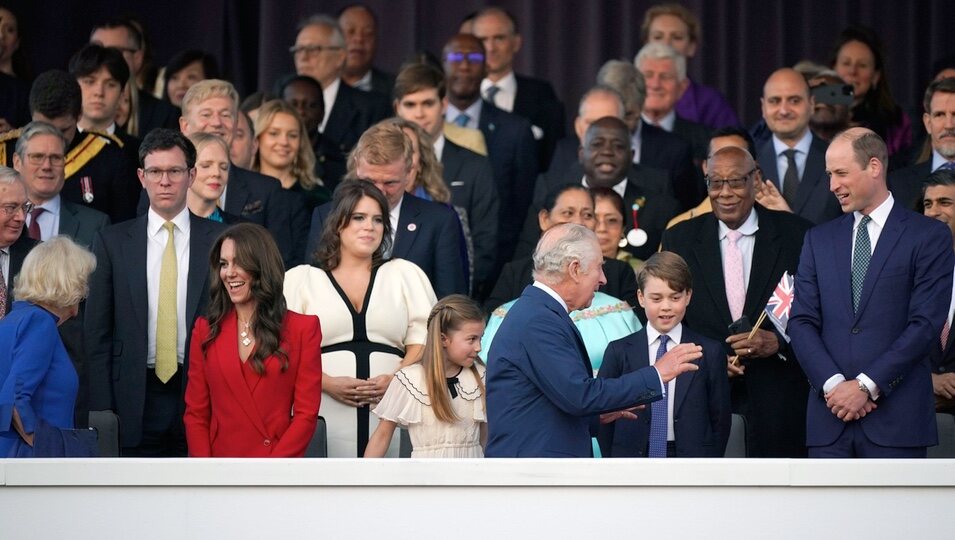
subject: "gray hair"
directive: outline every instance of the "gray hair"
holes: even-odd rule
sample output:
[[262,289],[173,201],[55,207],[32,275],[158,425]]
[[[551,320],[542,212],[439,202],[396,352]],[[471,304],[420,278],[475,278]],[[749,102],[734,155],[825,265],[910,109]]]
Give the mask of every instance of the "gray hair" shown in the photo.
[[570,223],[565,223],[551,228],[542,235],[533,254],[533,279],[551,285],[556,284],[563,280],[568,266],[574,261],[580,262],[582,271],[587,272],[594,261],[600,262],[602,258],[597,237],[593,231],[581,225]]
[[26,149],[27,145],[31,139],[39,135],[49,135],[54,136],[62,142],[64,153],[67,146],[67,142],[62,132],[54,126],[46,122],[38,121],[32,121],[23,128],[16,144],[15,153],[19,156],[21,160],[25,158]]
[[686,78],[686,58],[670,46],[659,42],[652,42],[643,46],[634,59],[634,65],[639,71],[641,62],[645,59],[668,59],[673,61],[677,74],[677,80],[683,82]]
[[620,60],[608,60],[600,69],[597,75],[597,83],[608,86],[616,90],[622,97],[626,108],[630,109],[635,108],[642,109],[646,98],[646,84],[642,73],[631,63]]
[[80,303],[88,294],[88,280],[96,265],[96,258],[89,251],[75,243],[66,236],[57,236],[34,247],[25,258],[21,269],[14,281],[15,296],[19,300],[60,308],[67,308]]
[[7,185],[18,184],[24,187],[24,183],[22,177],[18,171],[10,167],[0,166],[0,185]]
[[306,27],[311,26],[321,26],[330,29],[332,33],[331,40],[333,46],[344,47],[346,46],[344,35],[336,19],[326,14],[314,14],[300,21],[297,27],[297,31],[300,31]]
[[618,100],[620,105],[619,109],[620,111],[619,117],[623,119],[626,113],[624,99],[620,92],[608,85],[604,84],[599,84],[589,89],[581,98],[578,107],[578,116],[583,116],[584,105],[590,97],[600,94],[603,94],[612,96]]

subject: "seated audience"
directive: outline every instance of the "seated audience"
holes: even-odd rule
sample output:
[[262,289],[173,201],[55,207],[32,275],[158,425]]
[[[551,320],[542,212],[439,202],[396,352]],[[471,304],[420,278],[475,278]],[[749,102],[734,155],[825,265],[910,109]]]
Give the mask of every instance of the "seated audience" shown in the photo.
[[178,108],[182,106],[182,100],[189,88],[197,82],[207,79],[215,79],[219,78],[218,64],[214,56],[201,50],[189,49],[178,53],[169,60],[165,68],[165,82],[163,90],[163,98]]
[[[37,433],[46,428],[72,429],[74,425],[74,406],[79,388],[79,379],[56,328],[78,314],[79,304],[88,293],[88,279],[97,262],[89,252],[65,237],[57,237],[34,248],[23,261],[12,292],[8,297],[3,287],[0,304],[10,300],[13,307],[9,314],[0,321],[0,457],[32,457]],[[27,212],[30,205],[23,196],[19,202],[7,202],[16,190],[24,195],[16,181],[8,182],[10,170],[0,170],[0,200],[4,201],[0,214]]]
[[[284,288],[288,310],[318,316],[322,322],[323,407],[321,412],[327,423],[329,457],[362,457],[378,422],[368,414],[370,406],[380,401],[398,368],[418,361],[425,340],[427,316],[436,299],[427,276],[414,263],[398,258],[388,260],[384,257],[391,249],[392,243],[389,201],[371,181],[349,181],[339,185],[335,192],[314,260],[316,266],[302,265],[287,271]],[[368,157],[360,157],[357,172],[362,177],[369,175]],[[390,457],[398,455],[398,439],[397,435],[385,446]],[[364,156],[367,139],[374,129],[359,140],[355,153]]]
[[345,63],[342,72],[342,79],[347,84],[360,90],[376,92],[390,99],[394,83],[394,76],[373,66],[376,51],[378,22],[375,14],[368,6],[361,4],[352,4],[342,9],[338,15],[338,24],[345,38]]
[[411,458],[482,458],[487,439],[487,426],[485,410],[485,366],[477,356],[482,347],[481,336],[484,331],[484,316],[479,306],[471,299],[461,295],[451,295],[441,300],[432,308],[427,321],[427,335],[421,361],[405,367],[396,373],[381,401],[372,412],[381,419],[370,440],[364,457],[383,457],[398,425],[406,428],[412,444]]
[[610,380],[652,365],[673,347],[681,343],[695,343],[702,348],[703,355],[697,362],[699,371],[681,374],[667,383],[666,398],[653,402],[648,408],[635,412],[637,419],[622,419],[601,426],[598,437],[603,457],[723,457],[729,436],[731,417],[729,389],[722,344],[698,334],[682,323],[692,295],[692,279],[688,265],[680,256],[670,252],[661,252],[649,257],[638,276],[638,300],[646,312],[648,321],[646,328],[610,343],[604,355],[604,362],[597,377]]
[[184,423],[189,455],[193,457],[303,457],[315,430],[321,398],[322,376],[321,350],[322,332],[317,317],[299,314],[287,309],[283,294],[284,266],[276,245],[266,229],[258,225],[246,223],[231,227],[221,234],[209,254],[209,273],[218,277],[211,280],[207,315],[197,319],[192,332]]

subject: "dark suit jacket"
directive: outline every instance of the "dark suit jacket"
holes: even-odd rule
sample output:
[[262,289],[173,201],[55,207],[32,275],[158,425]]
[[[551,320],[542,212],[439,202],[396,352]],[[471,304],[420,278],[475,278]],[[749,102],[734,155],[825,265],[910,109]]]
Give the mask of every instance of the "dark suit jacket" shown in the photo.
[[617,379],[595,379],[586,349],[579,333],[564,308],[543,290],[529,285],[513,306],[498,331],[488,353],[487,384],[488,441],[485,453],[486,457],[593,457],[591,438],[595,432],[599,414],[657,400],[663,395],[656,370],[643,370],[627,374]]
[[868,439],[877,445],[889,447],[925,447],[937,444],[934,402],[928,355],[933,342],[937,342],[948,310],[952,287],[952,269],[955,264],[951,233],[944,224],[905,209],[896,200],[872,254],[857,310],[853,309],[851,286],[851,258],[854,220],[851,214],[812,229],[806,236],[795,284],[795,300],[788,330],[801,363],[811,385],[807,408],[807,445],[825,446],[835,442],[847,425],[828,409],[822,393],[824,383],[832,376],[841,372],[849,381],[862,372],[876,384],[880,392],[876,409],[857,421]]
[[279,181],[272,177],[238,167],[231,166],[224,210],[229,213],[265,227],[270,231],[278,246],[287,268],[292,268],[304,261],[304,245],[308,216],[304,209],[304,201],[300,194],[283,190]]
[[[405,259],[415,264],[427,274],[438,299],[450,294],[468,294],[468,285],[465,276],[465,263],[462,259],[461,247],[463,243],[461,228],[456,212],[447,206],[424,200],[409,194],[404,194],[391,257]],[[331,202],[316,208],[312,214],[308,253],[313,253],[317,250],[326,221],[333,208]]]
[[181,113],[179,109],[168,102],[164,100],[157,99],[148,92],[141,90],[138,95],[139,99],[139,135],[142,139],[151,131],[156,128],[179,129],[179,120]]
[[6,306],[4,314],[9,313],[15,300],[13,288],[14,278],[19,273],[26,256],[33,247],[40,243],[32,239],[27,234],[25,226],[19,237],[14,243],[10,245],[9,252],[10,261],[9,264],[9,275],[4,275],[7,291],[7,297]]
[[29,106],[29,94],[31,87],[29,83],[5,73],[0,73],[0,118],[5,119],[12,127],[23,126],[31,121]]
[[[84,316],[90,390],[90,410],[112,410],[120,416],[121,447],[133,447],[141,443],[143,413],[145,409],[148,306],[146,264],[147,242],[146,235],[147,215],[111,226],[99,232],[93,244],[93,251],[97,259],[97,267],[90,279],[90,291]],[[208,299],[209,252],[218,235],[225,229],[224,225],[191,215],[190,252],[186,307],[187,329],[191,329],[196,317],[204,313]],[[189,369],[188,352],[181,367],[185,375]],[[184,391],[187,377],[182,377]],[[189,350],[188,336],[185,351]]]
[[544,80],[520,75],[515,73],[517,88],[512,112],[525,118],[543,131],[543,137],[537,141],[537,145],[540,170],[545,170],[550,162],[557,141],[564,137],[565,131],[564,106],[559,100],[550,83]]
[[[731,419],[730,395],[725,366],[726,361],[722,344],[698,334],[683,325],[681,343],[694,343],[703,347],[703,356],[697,363],[700,369],[682,374],[676,378],[673,415],[676,457],[723,457],[729,434]],[[637,412],[638,420],[621,420],[600,426],[598,439],[603,457],[647,457],[652,412],[649,408]],[[615,378],[650,366],[646,328],[612,342],[607,347],[597,378]]]
[[[731,389],[734,406],[746,417],[748,433],[748,451],[751,457],[805,457],[805,414],[801,406],[807,389],[806,379],[786,342],[780,337],[780,355],[745,362],[745,375],[732,381]],[[687,310],[684,322],[708,338],[724,343],[729,334],[728,327],[732,321],[726,297],[717,219],[711,212],[675,225],[664,233],[662,249],[675,252],[687,261],[693,277],[693,297]],[[743,312],[752,324],[756,322],[784,272],[795,274],[804,235],[811,226],[809,221],[790,213],[769,210],[755,204],[759,228],[756,233],[751,270]],[[762,328],[773,332],[773,325],[766,320]],[[726,345],[725,353],[730,355],[731,349]]]
[[683,119],[677,116],[674,123],[672,133],[681,137],[690,144],[692,157],[698,169],[707,156],[710,134],[710,130],[701,124]]
[[500,203],[490,163],[488,159],[445,139],[441,160],[444,167],[443,177],[452,194],[451,204],[464,209],[467,214],[474,251],[474,280],[479,283],[486,282],[494,278],[495,274]]
[[482,104],[479,127],[485,138],[488,149],[488,156],[492,165],[500,203],[500,223],[498,240],[499,252],[499,265],[511,259],[514,251],[533,192],[538,166],[535,143],[529,122],[524,118],[501,110],[486,101]]
[[[829,189],[829,178],[826,173],[825,158],[828,143],[813,134],[812,139],[803,174],[799,182],[795,202],[791,205],[793,212],[816,224],[823,223],[842,215],[842,210],[836,198]],[[764,179],[771,180],[782,193],[782,176],[777,169],[777,159],[772,138],[757,145],[757,157]]]
[[[75,204],[92,208],[108,215],[112,223],[118,223],[135,217],[140,194],[143,190],[137,176],[138,163],[124,148],[120,148],[112,139],[106,139],[110,142],[73,174],[67,177],[61,192],[62,198]],[[71,151],[95,135],[77,132],[66,151]],[[93,201],[89,203],[83,199],[82,180],[85,176],[89,178],[92,186]]]
[[[947,340],[943,348],[939,340],[934,340],[930,350],[929,357],[933,373],[938,374],[950,373],[955,371],[955,332],[950,332]],[[955,400],[947,400],[943,405],[939,406],[938,400],[936,400],[936,410],[942,412],[955,413]]]
[[198,318],[192,334],[184,424],[190,457],[303,457],[315,430],[322,393],[321,388],[322,370],[320,344],[322,336],[318,318],[287,311],[282,327],[282,347],[287,356],[288,368],[283,370],[279,357],[273,356],[265,359],[265,375],[251,389],[243,371],[249,368],[238,361],[238,327],[235,311],[231,309],[221,324],[221,332],[203,352],[202,343],[209,337],[210,329],[206,318]]
[[59,229],[56,234],[69,236],[72,240],[88,249],[92,246],[96,234],[102,229],[110,225],[110,219],[105,213],[61,199],[61,210],[59,218]]
[[[525,288],[533,283],[533,261],[529,256],[506,264],[490,296],[485,303],[485,308],[489,313],[501,305],[518,297]],[[637,285],[635,275],[631,266],[626,262],[613,259],[604,258],[604,272],[608,282],[598,290],[604,293],[627,302],[632,305],[637,306],[636,295]],[[642,308],[638,308],[642,316]]]
[[395,76],[393,74],[387,73],[372,66],[372,74],[371,81],[372,91],[382,94],[389,102],[393,99],[393,92],[395,80]]
[[932,172],[932,162],[931,157],[929,160],[896,170],[890,173],[888,177],[888,186],[896,201],[908,209],[921,212],[923,208],[922,201],[922,183]]
[[389,98],[377,92],[367,92],[353,88],[342,81],[335,100],[328,114],[328,119],[321,140],[316,149],[316,157],[324,173],[323,180],[326,186],[332,191],[346,173],[346,157],[357,142],[363,132],[375,123],[392,115]]
[[[655,169],[638,164],[632,164],[627,175],[628,182],[623,196],[624,208],[625,231],[633,228],[633,215],[631,208],[634,202],[643,197],[644,203],[638,213],[638,225],[648,233],[648,241],[642,246],[627,246],[625,249],[640,259],[645,260],[658,250],[663,232],[669,220],[679,213],[679,204],[670,191],[670,183],[666,171]],[[534,200],[527,214],[515,257],[523,257],[531,255],[541,235],[537,212],[543,207],[546,196],[550,191],[566,184],[580,184],[584,175],[582,167],[578,163],[562,170],[552,170],[540,176],[535,187]]]

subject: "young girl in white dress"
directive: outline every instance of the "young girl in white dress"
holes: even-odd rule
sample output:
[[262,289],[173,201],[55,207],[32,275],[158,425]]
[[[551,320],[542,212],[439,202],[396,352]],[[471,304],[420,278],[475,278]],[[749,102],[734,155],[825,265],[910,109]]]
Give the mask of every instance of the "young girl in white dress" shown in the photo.
[[485,366],[478,357],[485,325],[482,311],[474,301],[462,295],[450,295],[437,303],[430,312],[427,324],[428,333],[421,361],[398,371],[377,407],[372,412],[381,419],[365,450],[364,457],[383,457],[397,426],[407,427],[413,448],[411,458],[482,458],[487,435],[485,407]]

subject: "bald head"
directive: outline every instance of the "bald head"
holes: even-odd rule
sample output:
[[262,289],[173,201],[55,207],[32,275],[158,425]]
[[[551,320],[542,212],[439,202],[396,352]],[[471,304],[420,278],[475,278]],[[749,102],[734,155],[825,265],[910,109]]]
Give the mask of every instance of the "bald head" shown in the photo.
[[808,84],[802,74],[792,68],[784,68],[776,71],[768,78],[764,86],[761,102],[763,117],[772,133],[781,141],[791,147],[795,146],[807,133],[809,122],[813,109],[813,102]]
[[611,116],[623,120],[625,116],[625,109],[623,101],[619,93],[615,90],[606,86],[596,86],[588,91],[581,99],[577,117],[574,124],[575,133],[582,142],[589,126],[598,119]]

